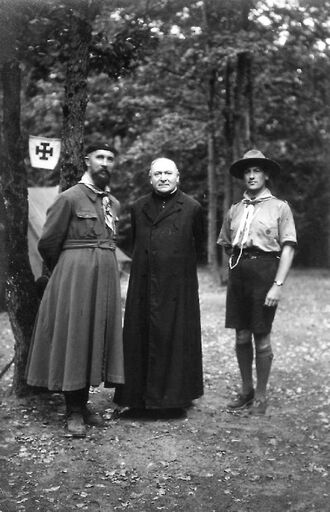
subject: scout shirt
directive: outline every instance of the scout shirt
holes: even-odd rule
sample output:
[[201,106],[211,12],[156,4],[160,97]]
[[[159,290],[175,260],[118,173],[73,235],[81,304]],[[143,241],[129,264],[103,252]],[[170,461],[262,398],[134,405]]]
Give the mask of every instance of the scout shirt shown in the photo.
[[[280,252],[285,243],[289,243],[295,246],[297,242],[295,226],[292,212],[287,202],[279,199],[272,195],[268,188],[266,189],[252,200],[245,192],[241,201],[231,206],[224,220],[217,243],[227,248],[255,248],[267,252]],[[250,215],[246,219],[248,207],[250,210]],[[242,227],[242,218],[244,222],[244,216],[246,221]]]

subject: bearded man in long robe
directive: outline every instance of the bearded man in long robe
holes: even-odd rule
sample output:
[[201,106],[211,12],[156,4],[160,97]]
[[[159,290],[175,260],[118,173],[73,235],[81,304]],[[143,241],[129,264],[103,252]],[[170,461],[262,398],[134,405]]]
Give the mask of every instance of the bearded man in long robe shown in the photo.
[[49,209],[38,248],[47,266],[52,272],[41,302],[35,325],[26,373],[28,385],[64,392],[67,410],[67,426],[69,433],[76,437],[85,437],[87,424],[100,425],[103,419],[87,406],[89,386],[97,386],[102,382],[109,388],[124,381],[120,287],[118,267],[115,252],[119,203],[110,192],[110,176],[113,168],[114,152],[107,144],[92,144],[86,151],[86,163],[87,169],[79,183],[60,194]]

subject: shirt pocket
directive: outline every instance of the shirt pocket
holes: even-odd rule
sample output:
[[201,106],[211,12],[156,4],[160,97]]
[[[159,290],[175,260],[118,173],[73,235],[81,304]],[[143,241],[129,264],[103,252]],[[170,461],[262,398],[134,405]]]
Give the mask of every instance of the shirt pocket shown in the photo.
[[102,234],[102,229],[98,220],[98,216],[97,216],[96,212],[85,210],[77,210],[76,213],[77,238],[94,238]]
[[260,220],[259,219],[256,226],[256,230],[259,237],[269,241],[271,243],[273,242],[278,243],[279,234],[278,227],[276,220],[272,220],[268,222],[264,222]]

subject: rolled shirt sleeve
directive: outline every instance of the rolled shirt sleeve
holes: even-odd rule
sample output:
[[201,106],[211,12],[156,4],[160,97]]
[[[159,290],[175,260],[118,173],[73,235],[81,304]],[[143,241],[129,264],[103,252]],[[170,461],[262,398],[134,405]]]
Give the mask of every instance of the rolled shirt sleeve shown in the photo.
[[286,243],[290,243],[292,245],[297,246],[297,239],[295,225],[293,215],[290,207],[287,203],[283,201],[282,213],[279,219],[279,240],[281,247]]

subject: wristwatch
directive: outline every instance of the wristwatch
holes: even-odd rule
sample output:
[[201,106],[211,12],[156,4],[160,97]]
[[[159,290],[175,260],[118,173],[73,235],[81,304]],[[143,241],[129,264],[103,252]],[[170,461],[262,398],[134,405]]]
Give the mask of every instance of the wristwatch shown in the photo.
[[274,284],[276,284],[278,286],[283,286],[284,283],[282,281],[274,280]]

